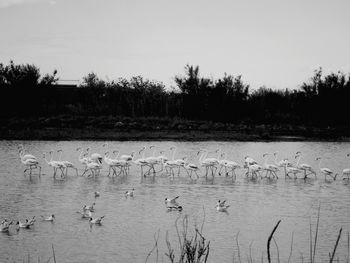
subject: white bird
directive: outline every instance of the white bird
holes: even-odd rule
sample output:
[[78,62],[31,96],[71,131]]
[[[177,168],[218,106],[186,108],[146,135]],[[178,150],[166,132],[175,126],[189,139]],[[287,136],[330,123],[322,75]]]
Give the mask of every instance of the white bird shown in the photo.
[[299,151],[297,152],[296,153],[295,159],[296,157],[297,159],[296,167],[302,170],[303,172],[304,170],[304,179],[306,179],[308,175],[313,174],[314,174],[316,178],[316,173],[312,167],[311,165],[304,163],[303,163],[299,165],[299,164],[301,157],[301,152]]
[[28,219],[25,220],[27,221],[23,223],[19,221],[17,221],[16,225],[17,225],[21,228],[28,228],[26,229],[30,228],[31,224],[29,223]]
[[[199,167],[196,165],[192,163],[185,163],[184,167],[186,170],[190,178],[192,178],[192,173],[194,172],[197,177],[198,180],[199,177],[197,171],[199,171]],[[189,171],[191,172],[188,172]]]
[[271,174],[273,177],[274,178],[278,178],[277,173],[275,172],[279,171],[278,167],[277,166],[272,164],[268,164],[267,162],[269,154],[270,153],[265,153],[264,155],[263,153],[263,158],[265,158],[265,160],[263,168],[266,172],[265,178],[266,177]]
[[320,171],[324,174],[325,178],[325,180],[327,180],[327,176],[329,176],[334,180],[336,180],[337,174],[334,174],[333,171],[328,168],[321,168],[321,157],[317,157],[316,160],[317,162],[318,160],[318,166]]
[[102,219],[106,216],[103,216],[93,219],[91,216],[89,220],[90,224],[101,224],[102,222],[101,223]]
[[45,217],[41,215],[43,221],[52,221],[50,222],[54,221],[55,217],[55,215],[53,214]]
[[30,159],[22,160],[21,158],[21,162],[27,167],[24,171],[24,173],[28,170],[30,171],[30,175],[31,177],[32,170],[35,169],[39,168],[39,177],[41,173],[41,166],[40,166],[38,161],[35,159]]
[[[103,157],[98,153],[93,153],[89,158],[94,162],[99,163],[97,164],[102,164]],[[90,148],[89,146],[87,149],[86,147],[86,151],[88,155],[89,154]]]
[[217,204],[216,206],[216,210],[219,212],[227,212],[227,210],[230,206],[231,205],[227,205],[223,204],[224,205],[220,204]]
[[165,203],[167,204],[171,203],[169,204],[177,204],[177,200],[179,197],[180,196],[175,196],[177,197],[171,198],[170,199],[166,197],[165,199]]
[[76,171],[76,175],[78,175],[78,170],[73,163],[72,163],[68,161],[62,161],[61,159],[63,150],[61,149],[57,150],[58,153],[60,153],[59,156],[59,162],[63,162],[62,163],[65,167],[66,171],[66,175],[67,177],[68,169],[69,168],[70,168]]
[[35,221],[35,216],[33,216],[32,219],[28,220],[28,222],[30,225],[34,225],[34,223],[36,220]]
[[82,217],[84,219],[88,219],[92,217],[92,214],[90,210],[85,210],[82,212],[78,211],[75,213],[79,213]]
[[[146,176],[144,172],[143,171],[143,167],[147,166],[148,168],[149,166],[149,165],[145,158],[145,151],[146,147],[145,146],[139,151],[139,155],[141,155],[141,158],[134,160],[133,162],[137,165],[141,167],[141,176]],[[142,152],[142,156],[141,154]]]
[[130,191],[126,191],[125,194],[126,197],[133,197],[134,195],[134,188]]
[[9,222],[5,219],[0,225],[0,232],[8,232],[10,227],[11,226],[13,222],[11,222],[13,221]]
[[61,177],[64,177],[64,170],[63,172],[64,167],[63,165],[57,162],[52,160],[52,156],[49,162],[46,158],[46,154],[44,152],[43,154],[43,159],[45,160],[47,164],[53,168],[53,177],[56,178],[57,169],[60,169],[61,171]]
[[226,200],[220,201],[222,200],[218,200],[217,204],[215,205],[218,206],[224,207],[225,205]]
[[[214,170],[215,168],[215,172],[217,168],[216,166],[218,163],[218,159],[216,158],[207,158],[209,151],[205,149],[201,149],[203,150],[199,150],[197,154],[198,156],[201,152],[202,154],[200,155],[199,162],[200,166],[205,167],[206,171],[205,177],[207,177],[209,169],[210,171],[211,169],[211,174],[214,179],[215,174]],[[216,150],[215,152],[217,152]]]
[[287,158],[286,160],[286,158],[280,161],[277,161],[277,158],[278,152],[274,152],[274,156],[275,156],[274,162],[276,166],[281,167],[283,168],[285,173],[285,177],[288,176],[289,178],[289,175],[287,173],[287,166],[291,166],[291,164]]
[[25,150],[24,149],[20,149],[19,152],[19,153],[21,160],[26,161],[24,160],[31,159],[35,160],[37,159],[34,155],[30,154],[25,154]]
[[94,212],[95,208],[94,210],[94,206],[96,205],[95,201],[94,204],[93,202],[91,206],[84,205],[83,207],[83,211],[87,211]]

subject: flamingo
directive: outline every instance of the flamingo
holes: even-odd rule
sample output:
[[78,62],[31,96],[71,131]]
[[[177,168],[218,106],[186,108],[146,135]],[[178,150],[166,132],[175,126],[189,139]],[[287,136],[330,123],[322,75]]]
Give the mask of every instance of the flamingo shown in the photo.
[[23,160],[21,159],[22,164],[23,164],[27,167],[24,171],[24,174],[27,170],[31,171],[29,172],[31,178],[32,170],[35,169],[39,168],[39,178],[41,174],[41,166],[40,166],[38,161],[35,159],[29,159]]
[[[229,176],[230,171],[232,173],[232,178],[236,179],[236,175],[235,170],[241,167],[240,166],[238,163],[225,159],[223,160],[219,160],[219,163],[221,163],[221,167],[219,171],[219,175],[221,175],[220,172],[222,168],[222,165],[225,169],[225,172],[226,176]],[[223,157],[227,154],[223,153],[222,152],[221,157]],[[229,171],[227,171],[228,169]]]
[[[348,179],[346,180],[350,180],[350,168],[345,168],[347,169],[344,169],[342,173],[343,175],[343,180]],[[350,154],[347,154],[347,158],[348,156],[349,158]],[[347,176],[347,178],[344,177]]]
[[[109,158],[109,153],[107,150],[104,155],[104,159],[105,163],[109,166],[108,177],[110,174],[111,170],[113,170],[113,175],[117,175],[116,172],[115,168],[117,167],[120,168],[120,166],[118,166],[118,164],[117,160],[116,160]],[[121,171],[117,174],[119,175],[121,172]]]
[[262,167],[252,158],[248,156],[245,156],[244,161],[244,165],[246,169],[247,167],[246,176],[248,177],[251,172],[252,176],[253,177],[257,177],[259,173],[262,169]]
[[327,180],[327,176],[329,176],[334,180],[336,180],[337,174],[334,174],[333,171],[328,168],[321,168],[321,157],[318,157],[314,160],[318,161],[318,166],[320,171],[324,174],[325,178],[325,180]]
[[64,166],[61,165],[55,161],[52,161],[52,157],[50,161],[49,162],[46,158],[46,153],[43,153],[43,158],[46,162],[47,164],[53,168],[53,177],[56,178],[57,169],[60,169],[61,171],[61,177],[65,175],[64,174],[63,170]]
[[287,172],[287,166],[290,166],[291,164],[286,158],[280,161],[277,161],[277,158],[278,152],[274,152],[275,159],[274,160],[275,165],[279,167],[283,167],[285,175],[286,178],[286,176],[290,177],[289,176]]
[[270,153],[265,153],[264,155],[263,153],[263,158],[265,158],[264,165],[264,170],[266,170],[266,174],[265,177],[267,177],[268,173],[270,176],[270,173],[273,177],[274,178],[276,177],[278,180],[278,176],[277,176],[276,172],[279,171],[278,167],[276,165],[270,164],[267,163],[268,158],[269,154]]
[[[208,150],[200,150],[197,154],[198,156],[201,151],[202,153],[199,159],[199,165],[206,168],[206,173],[205,175],[207,178],[208,170],[211,169],[211,171],[213,179],[215,175],[214,171],[214,168],[217,169],[216,166],[218,163],[218,159],[216,158],[207,158]],[[215,152],[217,152],[216,150]]]
[[222,168],[225,168],[225,173],[227,176],[227,169],[226,165],[228,161],[229,160],[224,159],[220,159],[225,157],[225,153],[221,153],[220,157],[218,161],[219,166],[220,164],[220,170],[219,168],[218,174],[221,175],[221,172]]
[[[172,154],[172,159],[170,160],[165,161],[164,166],[166,171],[169,176],[173,175],[173,179],[174,177],[174,168],[178,167],[178,163],[175,159],[175,147],[171,147],[170,150],[173,151]],[[169,168],[169,172],[168,170]],[[179,175],[179,172],[178,173]]]
[[92,176],[94,177],[99,174],[100,169],[101,171],[102,165],[100,163],[92,162],[88,162],[86,166],[86,171],[82,174],[84,175],[87,170],[90,170],[91,174],[90,173],[89,177]]
[[180,174],[180,170],[182,166],[184,169],[185,162],[184,158],[180,159],[176,159],[175,161],[175,154],[177,149],[178,148],[174,146],[169,149],[174,151],[172,156],[173,165],[176,167],[178,167],[178,177]]
[[306,179],[308,175],[313,174],[314,174],[315,177],[317,177],[315,172],[311,165],[304,163],[299,165],[299,164],[301,157],[301,152],[299,151],[297,152],[296,153],[295,159],[296,157],[297,159],[296,167],[302,170],[303,172],[304,170],[304,179]]
[[[90,158],[93,162],[97,163],[102,164],[103,157],[98,153],[95,153],[91,154]],[[86,150],[88,154],[90,150],[90,147],[89,146]]]
[[145,152],[144,152],[146,148],[145,145],[139,152],[139,154],[140,156],[142,152],[142,154],[141,158],[134,160],[134,163],[137,165],[141,167],[141,176],[144,176],[145,178],[145,174],[143,172],[143,168],[144,166],[148,166],[149,167],[148,163],[145,158]]
[[[199,167],[195,164],[186,162],[184,166],[185,170],[186,169],[188,175],[192,180],[192,173],[194,172],[197,177],[198,180],[199,177],[197,171],[199,171]],[[189,170],[190,172],[190,173],[188,172]]]
[[35,160],[37,159],[34,155],[30,154],[25,154],[25,149],[23,148],[21,149],[19,149],[19,153],[21,160],[25,160],[24,161],[28,159],[32,159]]
[[76,175],[78,176],[78,170],[74,165],[74,164],[68,161],[61,161],[62,154],[63,150],[61,149],[57,150],[57,151],[59,154],[59,162],[61,162],[66,168],[66,175],[67,177],[68,169],[69,168],[70,168],[76,171]]
[[123,175],[127,175],[128,173],[129,162],[125,160],[119,159],[118,160],[119,155],[119,151],[117,150],[113,151],[114,155],[115,153],[115,158],[113,159],[111,159],[112,164],[114,167],[118,167],[120,170],[118,174],[119,176],[122,172]]

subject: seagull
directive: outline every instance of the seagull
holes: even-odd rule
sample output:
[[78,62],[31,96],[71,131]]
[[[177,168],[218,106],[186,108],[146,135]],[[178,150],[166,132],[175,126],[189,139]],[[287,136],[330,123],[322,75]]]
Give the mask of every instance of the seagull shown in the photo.
[[226,200],[220,201],[219,199],[216,205],[216,206],[225,207],[225,204]]
[[127,191],[125,192],[125,196],[127,197],[130,196],[128,197],[133,197],[134,195],[134,187],[131,191]]
[[78,211],[76,212],[82,215],[82,218],[87,219],[92,217],[91,211],[90,210],[86,210],[83,212]]
[[23,223],[19,221],[17,221],[16,225],[19,225],[20,228],[25,228],[29,229],[31,225],[28,220],[27,218],[25,223]]
[[11,220],[10,224],[6,219],[6,221],[4,220],[0,225],[0,232],[7,232],[9,231],[9,227],[11,226],[13,222]]
[[94,212],[94,205],[96,204],[94,201],[94,204],[93,202],[91,206],[84,205],[83,207],[83,211],[89,210],[90,212]]
[[41,216],[44,222],[45,221],[52,221],[50,222],[54,221],[55,217],[55,215],[53,214],[47,217]]
[[218,212],[227,212],[227,209],[231,206],[229,205],[225,205],[226,200],[222,201],[219,200],[217,204],[216,203],[216,208]]
[[29,220],[26,221],[31,225],[34,225],[34,223],[36,220],[35,221],[35,216],[33,216],[33,218]]
[[177,197],[170,199],[166,197],[165,200],[166,205],[168,203],[173,204],[177,204],[176,200],[180,197],[179,196],[175,196]]
[[103,217],[100,217],[93,219],[91,216],[89,220],[90,224],[101,224],[102,219],[106,216],[101,216]]

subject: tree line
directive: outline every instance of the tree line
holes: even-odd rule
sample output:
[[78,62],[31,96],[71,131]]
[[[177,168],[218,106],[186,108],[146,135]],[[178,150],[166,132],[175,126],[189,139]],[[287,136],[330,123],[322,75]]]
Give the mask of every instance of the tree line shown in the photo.
[[1,119],[15,117],[19,118],[62,115],[79,116],[118,116],[134,118],[172,118],[240,124],[274,124],[309,125],[326,127],[349,126],[350,120],[346,117],[347,103],[350,98],[350,77],[341,72],[324,75],[321,68],[315,70],[314,75],[297,89],[272,90],[266,87],[261,87],[256,90],[251,90],[249,84],[245,83],[240,75],[234,76],[225,73],[222,78],[216,80],[200,76],[199,66],[185,65],[184,75],[178,75],[174,78],[176,87],[168,90],[162,82],[151,81],[140,76],[136,76],[129,79],[121,78],[111,81],[106,81],[100,78],[94,73],[90,73],[85,76],[80,86],[71,88],[64,88],[56,84],[58,80],[56,69],[52,74],[41,75],[39,68],[29,64],[17,65],[12,61],[7,65],[0,63],[0,85],[3,101],[1,105]]

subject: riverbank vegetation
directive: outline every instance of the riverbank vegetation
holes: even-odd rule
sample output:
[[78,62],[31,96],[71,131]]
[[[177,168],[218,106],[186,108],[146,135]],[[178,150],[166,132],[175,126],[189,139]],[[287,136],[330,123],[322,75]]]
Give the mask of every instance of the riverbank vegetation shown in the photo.
[[[296,89],[273,90],[264,86],[254,90],[243,80],[242,76],[224,74],[222,78],[214,79],[200,76],[199,66],[186,65],[184,75],[176,75],[174,79],[176,86],[171,88],[167,87],[161,82],[151,81],[140,76],[107,81],[100,78],[94,73],[86,74],[80,86],[67,86],[57,85],[58,78],[56,69],[52,74],[41,75],[38,67],[29,64],[19,65],[11,62],[7,65],[0,63],[0,85],[3,101],[0,105],[1,138],[35,139],[60,138],[60,133],[68,133],[67,139],[94,137],[99,138],[123,139],[123,133],[127,134],[126,139],[138,138],[142,134],[151,138],[155,130],[161,135],[186,133],[199,130],[199,134],[212,134],[219,139],[222,133],[229,139],[277,139],[283,136],[310,138],[342,139],[342,137],[350,137],[350,119],[345,117],[347,110],[347,102],[350,97],[350,76],[340,72],[323,75],[321,68],[316,70],[310,80],[302,84]],[[91,136],[85,135],[89,130]]]

